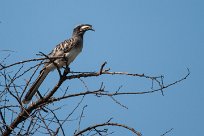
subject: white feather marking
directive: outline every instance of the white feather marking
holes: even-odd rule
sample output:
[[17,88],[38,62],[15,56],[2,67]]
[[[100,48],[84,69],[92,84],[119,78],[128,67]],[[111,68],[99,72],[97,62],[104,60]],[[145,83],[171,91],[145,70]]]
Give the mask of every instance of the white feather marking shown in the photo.
[[91,27],[89,26],[82,26],[81,29],[89,29]]

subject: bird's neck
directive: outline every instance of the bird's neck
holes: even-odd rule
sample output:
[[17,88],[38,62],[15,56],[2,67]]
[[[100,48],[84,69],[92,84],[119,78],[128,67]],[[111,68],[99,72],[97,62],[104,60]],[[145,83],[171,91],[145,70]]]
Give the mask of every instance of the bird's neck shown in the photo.
[[75,37],[79,37],[83,39],[83,37],[84,33],[73,33],[72,36]]
[[79,41],[83,43],[83,34],[74,34],[73,32],[72,38],[73,38],[77,41]]
[[83,42],[83,35],[79,34],[75,35],[74,34],[71,36],[77,39],[81,39]]

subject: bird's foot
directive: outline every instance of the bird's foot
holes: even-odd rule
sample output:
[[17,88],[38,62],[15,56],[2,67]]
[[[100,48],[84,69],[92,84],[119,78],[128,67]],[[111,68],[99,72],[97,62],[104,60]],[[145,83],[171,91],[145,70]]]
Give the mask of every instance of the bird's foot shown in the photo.
[[70,69],[69,66],[66,66],[64,71],[64,75],[68,75],[66,74],[70,73]]

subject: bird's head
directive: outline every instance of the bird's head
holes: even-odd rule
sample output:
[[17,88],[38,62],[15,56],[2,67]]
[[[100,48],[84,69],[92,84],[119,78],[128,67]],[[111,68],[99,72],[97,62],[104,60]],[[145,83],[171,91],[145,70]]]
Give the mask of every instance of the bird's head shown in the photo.
[[92,25],[86,24],[81,24],[77,26],[76,26],[73,31],[73,35],[83,35],[86,31],[90,30],[95,31],[92,27]]

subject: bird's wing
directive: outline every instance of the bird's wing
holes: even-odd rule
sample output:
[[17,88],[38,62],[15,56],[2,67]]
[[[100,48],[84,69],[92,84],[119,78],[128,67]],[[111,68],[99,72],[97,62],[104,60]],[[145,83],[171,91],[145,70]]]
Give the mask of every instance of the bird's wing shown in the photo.
[[62,42],[55,47],[49,55],[49,57],[59,57],[64,55],[64,53],[66,53],[72,50],[77,44],[77,40],[74,36],[73,38],[71,38]]
[[[49,65],[53,66],[52,65],[50,62],[50,60],[48,60],[46,64],[45,62],[44,68],[41,70],[40,74],[36,80],[27,93],[23,101],[21,101],[25,104],[29,103],[32,98],[34,95],[38,90],[38,89],[42,83],[43,81],[50,71],[50,69],[46,67],[50,67]],[[66,53],[70,52],[77,44],[77,40],[76,38],[72,38],[68,40],[66,40],[63,42],[57,45],[48,56],[49,57],[60,57],[64,55]]]
[[[55,57],[64,57],[65,53],[67,53],[71,51],[78,43],[78,40],[74,37],[71,38],[62,42],[55,47],[49,55],[48,53],[48,57],[50,58]],[[44,66],[43,70],[46,69],[47,66],[51,64],[50,63],[56,60],[57,59],[50,59],[46,61]]]

